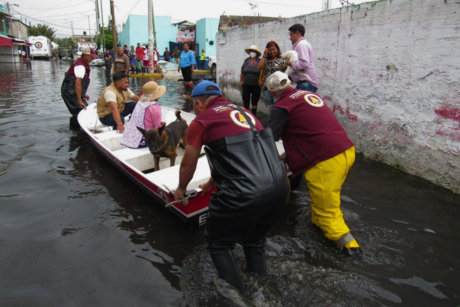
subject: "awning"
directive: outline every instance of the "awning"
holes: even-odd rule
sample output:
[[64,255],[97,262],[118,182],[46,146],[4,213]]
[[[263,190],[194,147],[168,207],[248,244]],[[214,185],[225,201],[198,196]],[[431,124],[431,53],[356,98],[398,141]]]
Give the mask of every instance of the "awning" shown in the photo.
[[12,47],[12,39],[9,38],[4,36],[0,36],[0,47]]
[[13,45],[26,46],[28,47],[32,45],[30,44],[25,42],[21,42],[13,41],[12,42]]

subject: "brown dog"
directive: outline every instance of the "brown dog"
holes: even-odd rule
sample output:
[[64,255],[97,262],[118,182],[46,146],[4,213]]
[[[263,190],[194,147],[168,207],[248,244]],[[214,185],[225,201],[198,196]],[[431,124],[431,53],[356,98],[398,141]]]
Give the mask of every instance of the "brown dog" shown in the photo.
[[166,126],[162,126],[157,129],[144,130],[143,128],[137,127],[139,131],[143,134],[146,140],[147,147],[154,156],[154,167],[155,171],[159,171],[159,165],[160,157],[170,157],[170,166],[174,166],[176,157],[177,157],[176,149],[179,144],[184,150],[186,145],[186,137],[188,126],[185,120],[180,115],[181,111],[177,110],[175,113],[177,120]]

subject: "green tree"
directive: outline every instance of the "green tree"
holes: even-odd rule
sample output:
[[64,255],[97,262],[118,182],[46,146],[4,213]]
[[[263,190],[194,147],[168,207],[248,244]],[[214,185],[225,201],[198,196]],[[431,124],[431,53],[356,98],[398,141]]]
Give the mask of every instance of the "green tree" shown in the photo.
[[[98,34],[96,40],[96,42],[99,46],[100,42],[101,34],[102,33],[104,40],[104,48],[107,49],[113,49],[113,38],[111,29],[110,29],[106,27],[102,28],[101,26],[101,33]],[[99,47],[100,49],[100,46]]]
[[76,46],[76,42],[71,38],[67,38],[65,45],[68,48],[74,48]]
[[41,35],[46,37],[50,39],[51,41],[55,41],[55,36],[56,30],[44,24],[38,24],[35,26],[30,26],[28,32],[29,32],[29,36],[37,36]]

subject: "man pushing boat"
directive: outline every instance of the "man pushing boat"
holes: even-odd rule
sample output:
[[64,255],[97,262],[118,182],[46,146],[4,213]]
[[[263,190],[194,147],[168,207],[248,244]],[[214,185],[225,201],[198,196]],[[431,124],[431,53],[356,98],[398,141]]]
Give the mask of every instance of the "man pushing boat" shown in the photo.
[[187,190],[187,186],[193,177],[202,146],[204,145],[211,171],[211,177],[207,183],[200,185],[205,195],[215,187],[218,191],[213,193],[210,202],[205,234],[210,254],[219,276],[237,289],[244,295],[245,291],[232,251],[236,243],[242,244],[245,255],[248,271],[263,276],[267,275],[265,259],[265,235],[277,218],[287,202],[289,193],[289,182],[284,168],[281,164],[270,128],[264,130],[258,119],[247,110],[232,104],[225,99],[218,85],[210,81],[201,81],[195,87],[191,95],[193,108],[197,116],[189,125],[185,152],[180,168],[179,185],[174,193],[175,200],[179,200]]
[[70,127],[74,129],[80,129],[77,119],[78,113],[88,105],[87,101],[89,97],[86,93],[90,83],[90,68],[89,63],[93,62],[93,59],[98,57],[92,48],[88,47],[81,48],[82,56],[72,64],[66,73],[61,88],[61,95],[69,111],[73,115],[70,119]]

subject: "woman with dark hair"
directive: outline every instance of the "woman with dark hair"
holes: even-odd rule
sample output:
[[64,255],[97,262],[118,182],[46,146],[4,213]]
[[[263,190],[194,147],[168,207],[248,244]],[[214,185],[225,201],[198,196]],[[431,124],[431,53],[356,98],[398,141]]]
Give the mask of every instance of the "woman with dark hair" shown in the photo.
[[241,70],[239,86],[242,91],[243,104],[245,108],[249,110],[249,104],[251,103],[252,107],[251,110],[252,114],[256,115],[257,111],[257,105],[260,98],[261,92],[261,88],[260,88],[262,84],[259,80],[260,73],[260,69],[257,68],[260,60],[261,53],[256,45],[253,45],[244,51],[250,56],[244,60]]
[[191,94],[193,90],[193,86],[192,75],[194,71],[196,63],[194,52],[191,49],[190,51],[189,44],[184,42],[183,47],[183,51],[181,52],[178,70],[178,72],[182,71],[183,78],[185,83],[186,91],[185,95],[186,94],[192,95]]
[[[277,43],[273,41],[267,42],[267,44],[262,58],[257,67],[259,70],[263,70],[263,81],[267,80],[270,75],[277,71],[282,71],[283,73],[287,66],[286,64],[286,60],[281,58],[281,52],[279,47]],[[264,91],[266,102],[270,108],[277,101],[269,92],[266,87]]]

